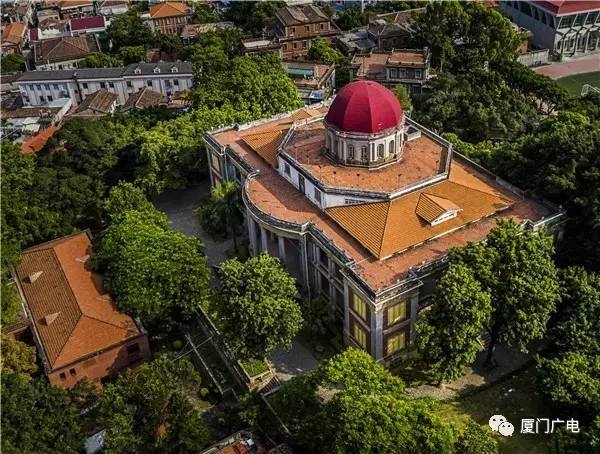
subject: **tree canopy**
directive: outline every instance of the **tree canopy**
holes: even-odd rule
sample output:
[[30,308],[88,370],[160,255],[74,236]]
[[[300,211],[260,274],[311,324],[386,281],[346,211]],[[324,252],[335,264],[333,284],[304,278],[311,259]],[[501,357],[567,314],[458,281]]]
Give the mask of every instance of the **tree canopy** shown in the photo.
[[165,356],[160,357],[141,366],[138,371],[131,371],[120,377],[115,382],[105,385],[100,401],[100,418],[106,430],[104,451],[108,453],[133,453],[138,452],[167,453],[196,452],[211,443],[212,437],[206,425],[201,418],[197,408],[201,383],[201,379],[194,367],[186,358],[174,362]]
[[257,1],[255,2],[233,2],[230,8],[226,11],[225,18],[233,22],[237,25],[243,28],[246,32],[252,36],[258,36],[263,34],[268,20],[274,17],[276,12],[280,7],[285,6],[285,2],[281,1]]
[[2,451],[9,454],[27,452],[44,452],[79,453],[83,447],[84,438],[80,424],[79,410],[66,391],[48,385],[42,380],[34,380],[24,381],[16,374],[3,370],[1,375],[2,385],[2,410],[1,414],[2,424],[2,434],[1,441]]
[[200,241],[169,229],[164,214],[157,212],[127,211],[120,221],[110,225],[103,235],[94,255],[94,263],[104,275],[104,282],[107,288],[116,298],[116,305],[125,312],[139,318],[158,330],[168,329],[170,323],[190,318],[208,299],[210,274]]
[[524,230],[511,220],[500,222],[488,235],[485,243],[471,243],[464,247],[452,249],[449,254],[451,264],[464,264],[471,272],[483,290],[489,294],[492,310],[487,330],[490,336],[490,342],[487,362],[491,360],[494,349],[499,342],[525,349],[528,343],[543,336],[550,317],[556,308],[560,292],[556,268],[552,260],[553,238],[543,232]]
[[441,382],[456,379],[461,375],[464,367],[473,363],[477,354],[481,349],[477,339],[488,325],[491,311],[490,295],[484,291],[473,275],[470,269],[460,264],[452,264],[438,282],[431,309],[424,314],[418,324],[417,344],[420,352],[429,364],[432,376]]
[[37,371],[36,356],[35,348],[31,347],[24,343],[2,333],[1,344],[0,366],[3,373],[14,373],[21,379],[26,381],[31,380],[31,374]]
[[216,303],[227,343],[243,357],[260,359],[279,346],[290,349],[292,339],[302,326],[302,318],[299,304],[295,299],[297,292],[295,281],[281,265],[278,260],[263,253],[242,263],[235,258],[222,262],[220,276],[221,283],[219,301]]

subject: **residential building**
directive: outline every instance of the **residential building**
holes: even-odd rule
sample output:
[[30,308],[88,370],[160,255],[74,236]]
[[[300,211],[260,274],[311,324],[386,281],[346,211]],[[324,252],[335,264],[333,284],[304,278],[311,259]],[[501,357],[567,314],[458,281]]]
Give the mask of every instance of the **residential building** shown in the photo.
[[18,0],[12,4],[2,5],[0,14],[1,14],[2,23],[22,22],[26,25],[32,23],[33,15],[33,2],[30,0]]
[[131,94],[135,93],[146,87],[158,92],[166,96],[173,95],[191,89],[193,76],[192,65],[188,62],[177,62],[173,63],[144,63],[132,64],[122,68],[82,68],[74,70],[50,71],[31,71],[23,73],[17,82],[25,106],[39,106],[60,98],[70,98],[75,106],[80,104],[87,96],[101,89],[105,89],[118,96],[117,105],[123,105]]
[[65,19],[89,16],[94,14],[94,6],[92,0],[62,0],[58,2],[58,7],[60,11],[62,18]]
[[97,13],[104,16],[111,17],[120,15],[125,13],[129,10],[130,6],[130,0],[102,0],[97,2]]
[[118,97],[116,94],[112,93],[105,89],[101,89],[87,96],[77,107],[72,115],[75,116],[93,116],[95,117],[113,114],[116,110]]
[[93,35],[80,36],[53,38],[36,42],[33,46],[33,60],[37,70],[57,70],[77,68],[79,63],[87,56],[92,53],[99,52],[100,48],[97,38]]
[[330,104],[309,107],[261,121],[221,128],[206,134],[209,174],[213,185],[223,181],[234,181],[239,185],[244,206],[251,254],[256,255],[263,251],[277,257],[296,279],[301,294],[307,298],[322,297],[346,343],[366,350],[377,360],[389,365],[404,357],[415,339],[415,325],[419,312],[429,304],[438,277],[447,264],[447,252],[451,248],[483,240],[499,219],[512,219],[527,229],[547,228],[559,235],[564,215],[556,206],[530,197],[454,151],[451,143],[407,117],[394,94],[382,85],[371,81],[355,81],[345,86]]
[[298,89],[300,96],[307,105],[321,102],[330,97],[335,88],[335,64],[330,65],[307,62],[293,61],[295,62],[282,62],[282,65]]
[[159,3],[151,6],[149,10],[149,22],[153,30],[172,35],[179,35],[182,31],[185,24],[189,23],[192,14],[190,8],[188,8],[184,2],[168,2]]
[[150,351],[147,334],[139,322],[119,311],[102,285],[101,276],[91,270],[88,263],[92,252],[90,232],[80,232],[29,248],[22,252],[20,262],[15,269],[15,280],[23,300],[23,305],[31,324],[34,339],[46,374],[51,385],[64,388],[72,388],[76,383],[85,378],[98,385],[105,378],[116,376],[123,369],[134,366],[150,359]]
[[26,31],[26,25],[21,22],[12,22],[4,27],[2,31],[0,47],[2,56],[14,53],[20,53],[25,41]]
[[79,18],[69,19],[69,25],[70,35],[75,36],[89,34],[97,34],[102,33],[106,31],[107,24],[105,16],[98,15],[100,16],[91,16]]
[[512,21],[530,31],[533,35],[530,39],[532,43],[539,48],[545,48],[567,57],[588,54],[600,50],[600,5],[599,1],[533,0],[524,0],[520,1],[500,1],[500,8]]
[[130,95],[124,105],[120,109],[121,112],[126,112],[135,109],[145,109],[158,107],[167,103],[167,97],[161,93],[153,90],[147,87],[143,87],[142,89]]
[[355,55],[353,58],[349,67],[350,76],[350,80],[359,79],[373,80],[386,85],[390,86],[402,83],[413,93],[420,93],[423,87],[427,82],[429,78],[430,54],[426,48],[422,50],[402,49],[387,52],[377,51],[367,55]]
[[270,39],[262,38],[251,38],[242,40],[243,55],[248,56],[261,54],[267,52],[273,52],[277,54],[280,58],[283,58],[283,46],[278,42]]
[[60,12],[58,8],[46,8],[40,9],[36,12],[37,21],[37,25],[41,27],[44,22],[49,20],[54,21],[61,20]]
[[328,16],[319,8],[311,4],[300,6],[287,6],[280,8],[277,12],[268,34],[282,45],[283,60],[303,59],[307,56],[313,39],[319,37],[331,41],[340,31],[330,20]]
[[13,138],[15,142],[22,142],[28,136],[34,135],[48,127],[58,125],[72,106],[71,100],[67,99],[61,99],[41,107],[18,107],[11,110],[2,110],[0,117],[2,120],[4,132],[8,134],[13,132],[18,133]]
[[197,40],[198,36],[210,32],[215,32],[221,30],[232,28],[236,28],[233,22],[224,21],[220,22],[201,24],[188,24],[184,25],[180,34],[180,37],[185,44],[189,44]]
[[334,39],[337,45],[347,54],[351,55],[357,53],[367,53],[375,49],[382,50],[390,50],[407,47],[410,43],[414,30],[413,26],[416,15],[424,11],[424,8],[381,14],[377,16],[365,27],[361,27],[341,34]]

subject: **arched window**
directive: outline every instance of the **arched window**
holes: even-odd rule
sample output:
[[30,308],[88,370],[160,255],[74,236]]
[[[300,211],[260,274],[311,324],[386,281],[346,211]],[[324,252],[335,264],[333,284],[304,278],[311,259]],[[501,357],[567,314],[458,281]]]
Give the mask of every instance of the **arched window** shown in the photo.
[[382,159],[384,156],[384,146],[383,144],[379,144],[377,148],[377,155],[379,159]]
[[354,145],[350,144],[348,144],[347,151],[347,159],[350,160],[355,160],[355,149]]
[[368,153],[368,147],[366,146],[362,146],[361,149],[361,160],[366,162],[367,161],[369,160]]
[[389,154],[391,155],[395,154],[395,142],[393,139],[389,144]]

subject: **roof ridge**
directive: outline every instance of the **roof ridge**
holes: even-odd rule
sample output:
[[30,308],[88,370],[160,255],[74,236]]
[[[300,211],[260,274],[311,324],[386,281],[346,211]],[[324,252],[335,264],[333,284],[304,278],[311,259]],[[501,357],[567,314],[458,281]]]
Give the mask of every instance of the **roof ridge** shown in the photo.
[[[505,201],[512,202],[511,205],[515,203],[513,202],[504,195],[498,195],[487,192],[477,188],[460,183],[454,180],[448,179],[447,181],[448,183],[452,183],[462,187],[467,188],[470,190],[480,192],[478,193],[484,194],[488,196],[495,197],[499,198]],[[522,199],[523,197],[517,194],[514,195],[516,195]]]
[[387,230],[388,226],[388,221],[391,208],[392,201],[391,200],[387,202],[387,207],[386,218],[384,224],[384,228],[381,237],[381,239],[379,247],[378,257],[376,258],[380,259],[382,254],[384,240],[386,237]]
[[80,322],[83,315],[83,312],[79,304],[68,279],[64,271],[64,269],[55,251],[54,247],[50,247],[51,252],[53,257],[56,261],[64,279],[67,284],[68,290],[72,298],[79,313],[77,320],[72,329],[68,334],[63,344],[52,361],[51,361],[47,351],[43,342],[41,342],[43,348],[46,354],[46,357],[51,364],[53,366],[67,344],[73,332],[77,326]]

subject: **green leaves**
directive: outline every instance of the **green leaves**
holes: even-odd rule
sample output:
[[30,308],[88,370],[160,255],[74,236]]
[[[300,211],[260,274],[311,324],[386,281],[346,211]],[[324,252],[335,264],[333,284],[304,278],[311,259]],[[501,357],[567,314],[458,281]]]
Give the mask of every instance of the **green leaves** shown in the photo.
[[417,343],[421,354],[430,366],[429,372],[439,381],[451,381],[462,375],[463,368],[473,363],[481,348],[477,340],[489,323],[492,308],[489,294],[485,292],[468,267],[460,264],[452,264],[439,281],[431,308],[424,314],[417,326]]
[[113,224],[105,231],[93,261],[104,273],[106,287],[116,298],[116,303],[121,310],[142,319],[146,323],[158,329],[168,329],[173,322],[188,319],[208,300],[210,274],[205,257],[202,252],[202,243],[198,240],[168,229],[166,218],[163,213],[148,211],[127,211],[119,218],[119,222]]
[[224,261],[221,268],[221,277],[220,300],[216,303],[224,329],[224,335],[229,345],[243,357],[261,359],[279,346],[290,349],[293,338],[302,326],[301,310],[295,298],[297,293],[295,281],[281,265],[278,260],[266,254],[262,254],[243,263],[235,259]]

